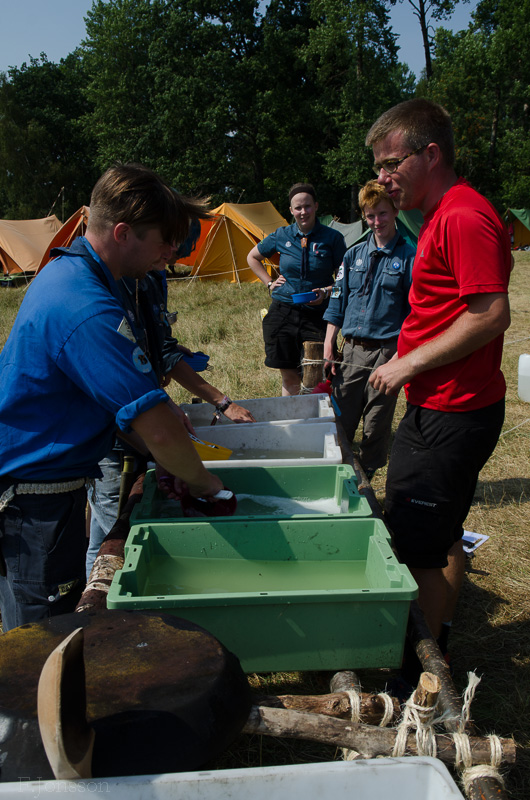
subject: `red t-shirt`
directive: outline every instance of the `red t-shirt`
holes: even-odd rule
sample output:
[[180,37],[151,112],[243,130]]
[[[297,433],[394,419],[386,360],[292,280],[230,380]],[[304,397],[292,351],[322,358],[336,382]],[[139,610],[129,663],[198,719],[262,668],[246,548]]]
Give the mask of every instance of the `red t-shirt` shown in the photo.
[[[404,321],[398,343],[398,354],[402,356],[445,331],[467,307],[466,298],[475,294],[507,292],[511,265],[511,253],[508,233],[501,219],[489,201],[477,192],[464,179],[459,179],[428,214],[420,231],[409,298],[411,313]],[[407,398],[412,404],[443,411],[468,411],[485,407],[499,401],[505,394],[505,380],[500,368],[503,344],[502,334],[483,347],[458,361],[420,373],[405,388]]]

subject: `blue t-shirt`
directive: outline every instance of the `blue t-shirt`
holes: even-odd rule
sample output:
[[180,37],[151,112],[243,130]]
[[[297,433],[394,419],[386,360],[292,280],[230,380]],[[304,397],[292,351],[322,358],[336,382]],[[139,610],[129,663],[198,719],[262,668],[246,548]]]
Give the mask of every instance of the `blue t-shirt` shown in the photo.
[[302,249],[302,240],[303,236],[296,223],[276,230],[257,245],[260,254],[267,257],[277,252],[280,256],[279,266],[281,275],[286,278],[286,282],[272,291],[272,298],[285,303],[292,304],[292,294],[310,291],[315,288],[331,285],[342,261],[346,248],[343,235],[338,231],[322,224],[317,220],[313,229],[307,237],[308,268],[306,278],[301,277]]
[[76,239],[68,252],[48,264],[29,287],[0,358],[2,391],[0,395],[0,475],[9,475],[19,479],[48,481],[82,477],[100,477],[98,464],[111,448],[117,426],[124,431],[130,431],[130,424],[137,416],[169,398],[159,387],[150,363],[138,345],[122,306],[116,282],[108,269],[85,238]]
[[416,250],[408,244],[398,232],[385,247],[380,249],[381,255],[368,282],[369,288],[366,292],[367,278],[371,254],[378,248],[371,232],[366,239],[348,250],[331,293],[329,304],[323,320],[342,328],[342,335],[370,339],[389,339],[397,337],[403,322],[410,310],[408,298],[412,277],[412,268]]

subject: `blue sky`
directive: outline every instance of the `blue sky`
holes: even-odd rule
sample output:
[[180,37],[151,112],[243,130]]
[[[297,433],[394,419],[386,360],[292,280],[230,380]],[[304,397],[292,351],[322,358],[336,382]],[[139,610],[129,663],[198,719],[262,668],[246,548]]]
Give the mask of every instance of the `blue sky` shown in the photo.
[[[92,0],[0,0],[0,71],[6,71],[9,66],[19,66],[31,56],[38,57],[45,51],[50,61],[57,62],[78,46],[85,34],[84,17],[92,5]],[[423,53],[419,25],[408,2],[404,0],[393,8],[391,16],[395,32],[399,33],[400,57],[418,76],[424,65]],[[477,4],[477,0],[464,4],[460,3],[450,22],[445,22],[443,26],[459,30],[467,27],[471,12]]]

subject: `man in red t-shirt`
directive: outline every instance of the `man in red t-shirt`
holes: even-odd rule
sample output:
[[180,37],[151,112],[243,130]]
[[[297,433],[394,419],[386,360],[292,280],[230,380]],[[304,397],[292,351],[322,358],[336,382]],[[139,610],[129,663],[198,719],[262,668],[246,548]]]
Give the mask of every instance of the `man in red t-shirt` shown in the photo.
[[463,523],[469,511],[480,470],[494,450],[504,421],[505,382],[500,368],[504,332],[510,324],[508,281],[512,263],[508,233],[493,206],[454,172],[454,146],[451,119],[444,108],[423,98],[401,103],[383,114],[370,129],[365,143],[373,148],[377,176],[398,209],[420,209],[424,216],[414,264],[410,300],[411,312],[402,326],[395,358],[373,372],[369,382],[382,393],[396,393],[403,385],[409,405],[397,431],[388,469],[385,512],[401,560],[408,565],[419,586],[419,604],[435,637],[446,637],[455,606],[464,573],[465,557],[462,546]]

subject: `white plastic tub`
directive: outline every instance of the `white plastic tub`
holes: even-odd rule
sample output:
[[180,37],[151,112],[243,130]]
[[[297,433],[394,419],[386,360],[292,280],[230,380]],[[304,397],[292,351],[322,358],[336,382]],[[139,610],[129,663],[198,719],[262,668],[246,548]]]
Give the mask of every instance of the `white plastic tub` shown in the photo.
[[462,795],[447,769],[439,760],[425,757],[387,758],[340,762],[327,762],[310,764],[194,772],[146,776],[138,776],[72,781],[23,781],[0,784],[0,799],[5,800],[20,800],[21,796],[29,799],[54,794],[65,800],[80,792],[120,800],[250,800],[292,800],[299,797],[310,800],[462,800]]
[[[333,421],[334,413],[329,394],[323,393],[294,396],[238,400],[238,404],[248,409],[253,415],[258,423],[264,422],[301,421],[311,422],[324,421]],[[215,407],[208,403],[198,403],[196,404],[181,404],[181,408],[189,417],[194,427],[209,426],[213,417]],[[226,425],[233,424],[231,420],[222,415],[216,425]]]
[[291,465],[330,464],[339,464],[343,460],[337,437],[336,422],[303,422],[263,423],[195,428],[198,439],[231,449],[233,453],[228,460],[208,461],[204,462],[207,467],[283,466]]

